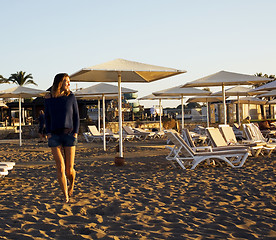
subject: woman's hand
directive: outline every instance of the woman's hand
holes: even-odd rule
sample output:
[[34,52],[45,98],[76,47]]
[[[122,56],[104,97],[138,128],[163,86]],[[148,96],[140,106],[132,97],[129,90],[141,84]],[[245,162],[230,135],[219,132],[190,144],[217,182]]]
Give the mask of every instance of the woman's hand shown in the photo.
[[79,134],[75,133],[73,134],[74,138],[77,138],[79,136],[77,135]]

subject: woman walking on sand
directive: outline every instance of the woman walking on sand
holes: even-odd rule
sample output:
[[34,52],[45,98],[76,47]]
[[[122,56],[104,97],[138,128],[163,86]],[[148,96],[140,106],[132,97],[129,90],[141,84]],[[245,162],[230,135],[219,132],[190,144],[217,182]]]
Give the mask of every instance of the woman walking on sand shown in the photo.
[[[51,149],[56,165],[58,181],[65,198],[65,202],[69,202],[69,197],[72,195],[75,181],[76,173],[74,168],[75,150],[77,142],[77,138],[79,127],[79,115],[77,102],[75,97],[70,90],[70,80],[68,74],[64,73],[60,73],[55,76],[51,91],[45,98],[45,109],[46,131],[48,139],[48,145]],[[69,187],[67,187],[67,179],[69,182]]]

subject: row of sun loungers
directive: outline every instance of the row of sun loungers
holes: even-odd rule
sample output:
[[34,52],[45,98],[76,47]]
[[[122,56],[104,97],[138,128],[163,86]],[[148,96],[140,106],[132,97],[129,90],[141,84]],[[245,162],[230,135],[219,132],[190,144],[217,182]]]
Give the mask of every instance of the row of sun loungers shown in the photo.
[[238,148],[246,148],[250,151],[250,155],[252,155],[256,157],[258,157],[260,153],[263,148],[263,145],[252,142],[248,142],[240,144],[237,140],[234,133],[232,128],[230,126],[224,125],[219,128],[207,128],[206,131],[209,138],[211,142],[212,146],[217,147]]
[[242,167],[247,158],[249,153],[246,148],[232,149],[218,148],[214,149],[210,146],[202,151],[198,151],[190,147],[182,138],[179,133],[171,131],[166,131],[165,133],[166,135],[174,145],[166,159],[170,161],[175,168],[174,161],[175,161],[179,164],[181,168],[186,169],[195,169],[197,165],[204,161],[208,164],[214,164],[218,160],[225,162],[233,168]]
[[169,130],[165,132],[168,142],[172,143],[174,147],[167,146],[170,150],[170,152],[166,158],[168,160],[175,166],[173,162],[177,162],[182,169],[193,169],[200,163],[205,161],[208,164],[214,164],[218,163],[218,160],[223,161],[233,168],[242,167],[248,156],[258,157],[260,154],[266,156],[270,157],[276,146],[276,139],[270,138],[269,140],[264,138],[259,128],[255,124],[252,123],[243,125],[245,139],[240,142],[238,142],[233,128],[228,125],[220,125],[219,128],[210,127],[205,129],[201,129],[201,135],[207,137],[207,142],[210,144],[206,146],[196,146],[193,135],[188,129],[182,129],[182,135],[173,130]]
[[[208,164],[218,164],[222,161],[234,168],[241,167],[243,166],[248,156],[258,157],[260,154],[266,156],[270,157],[276,146],[276,139],[272,139],[268,140],[264,138],[261,132],[257,126],[251,123],[251,124],[243,124],[244,133],[243,134],[246,138],[239,142],[238,142],[233,128],[228,125],[221,125],[217,128],[210,127],[204,129],[200,129],[201,133],[195,133],[191,132],[187,129],[183,129],[182,135],[173,130],[166,130],[164,131],[167,138],[167,143],[172,143],[174,147],[167,146],[170,150],[170,152],[166,158],[168,160],[175,166],[174,162],[176,162],[184,169],[193,169],[202,162],[206,162]],[[161,133],[151,132],[138,128],[132,128],[129,126],[123,126],[123,140],[144,140],[148,138],[156,138]],[[98,140],[103,140],[104,136],[97,130],[96,126],[88,126],[89,132],[83,134],[87,142]],[[118,141],[119,135],[114,133],[106,128],[106,132],[105,136],[108,141]],[[201,146],[197,146],[200,141]],[[209,145],[205,146],[206,142]]]
[[[127,141],[136,139],[137,140],[144,140],[150,138],[160,138],[164,136],[164,132],[152,132],[139,128],[132,128],[129,126],[123,126],[123,140],[127,140]],[[97,141],[98,140],[103,141],[104,136],[102,132],[99,132],[95,125],[90,125],[92,126],[88,126],[88,132],[84,132],[83,135],[86,141],[89,142]],[[115,133],[114,133],[109,129],[105,129],[105,136],[107,140],[107,142],[112,141],[118,141],[119,139],[119,134]]]
[[15,162],[0,162],[0,178],[3,178],[8,175],[9,171],[12,170],[15,164]]

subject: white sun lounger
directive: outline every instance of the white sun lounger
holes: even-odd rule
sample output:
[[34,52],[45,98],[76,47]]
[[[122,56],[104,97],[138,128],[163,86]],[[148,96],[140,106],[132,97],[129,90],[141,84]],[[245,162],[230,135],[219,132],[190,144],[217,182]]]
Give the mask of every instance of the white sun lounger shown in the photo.
[[8,175],[8,170],[5,168],[0,167],[0,178],[3,178]]
[[[83,135],[87,143],[88,142],[98,141],[97,140],[103,141],[103,134],[99,132],[95,125],[92,125],[88,126],[88,132],[84,132]],[[109,134],[106,133],[105,136],[107,139],[109,136]]]
[[2,168],[6,168],[8,170],[12,170],[15,165],[15,162],[0,162],[0,167]]
[[0,177],[2,178],[8,175],[9,172],[8,171],[12,170],[15,165],[15,162],[0,162]]
[[233,146],[244,146],[249,148],[253,156],[258,157],[262,150],[264,150],[264,144],[260,143],[259,144],[255,142],[244,142],[241,144],[237,141],[236,136],[234,132],[233,128],[228,125],[219,125],[219,129],[225,141],[226,142],[222,144],[225,144]]
[[124,134],[130,137],[135,138],[141,140],[146,138],[150,133],[148,132],[149,133],[136,132],[129,126],[123,126],[123,130]]
[[237,168],[242,167],[248,156],[248,149],[244,148],[230,150],[216,151],[212,151],[196,152],[191,149],[185,141],[181,141],[177,135],[179,133],[174,133],[169,131],[165,133],[166,135],[174,145],[174,147],[166,158],[168,160],[174,165],[172,161],[176,161],[181,167],[181,168],[186,169],[190,166],[190,169],[195,169],[198,164],[204,161],[210,162],[212,160],[221,160],[227,163],[230,167]]
[[276,147],[276,142],[272,140],[274,139],[267,140],[265,139],[260,130],[259,127],[252,123],[248,123],[250,124],[243,124],[243,130],[247,139],[246,141],[249,142],[259,144],[264,144],[263,149],[267,151],[268,152],[268,156],[270,156],[273,151],[274,151]]

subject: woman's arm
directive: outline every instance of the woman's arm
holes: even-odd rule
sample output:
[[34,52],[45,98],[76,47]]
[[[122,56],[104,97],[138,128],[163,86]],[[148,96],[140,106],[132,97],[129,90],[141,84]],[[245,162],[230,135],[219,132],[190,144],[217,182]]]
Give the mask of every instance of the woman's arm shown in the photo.
[[73,131],[74,137],[77,137],[79,129],[80,121],[78,106],[77,101],[74,95],[73,96]]
[[46,98],[45,100],[45,117],[46,133],[47,135],[51,133],[51,119],[49,109],[49,104]]

